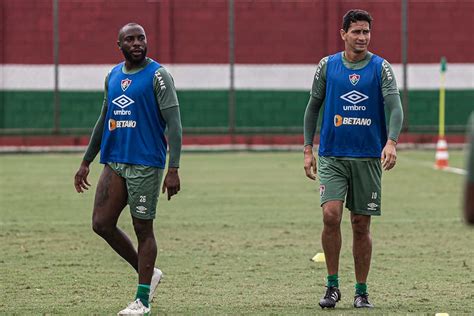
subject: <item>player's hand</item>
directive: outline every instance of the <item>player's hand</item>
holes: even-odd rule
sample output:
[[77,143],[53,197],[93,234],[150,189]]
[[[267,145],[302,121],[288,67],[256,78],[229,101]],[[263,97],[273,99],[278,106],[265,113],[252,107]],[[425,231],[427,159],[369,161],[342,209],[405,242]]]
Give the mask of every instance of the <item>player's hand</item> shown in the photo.
[[383,169],[387,171],[391,169],[395,166],[397,157],[396,148],[396,142],[392,140],[389,139],[386,144],[382,151],[381,160],[382,165]]
[[316,160],[313,154],[312,150],[312,146],[307,145],[309,146],[305,146],[304,153],[304,169],[307,177],[311,179],[311,180],[315,180],[316,179],[317,169]]
[[88,187],[91,186],[87,179],[87,177],[89,173],[89,163],[85,161],[83,161],[80,167],[76,173],[74,179],[74,184],[75,188],[78,193],[82,193],[85,191],[83,190],[88,190]]
[[180,181],[178,173],[178,168],[168,168],[168,171],[165,178],[164,183],[163,181],[162,191],[163,195],[167,190],[168,200],[170,200],[172,196],[177,194],[180,190]]

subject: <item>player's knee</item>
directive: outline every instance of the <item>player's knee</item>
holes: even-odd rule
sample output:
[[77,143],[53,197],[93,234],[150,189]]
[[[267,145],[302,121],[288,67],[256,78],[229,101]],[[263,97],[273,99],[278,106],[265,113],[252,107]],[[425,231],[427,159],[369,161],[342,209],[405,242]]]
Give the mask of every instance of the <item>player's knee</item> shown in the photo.
[[108,236],[112,234],[115,228],[115,225],[112,225],[101,220],[94,219],[92,222],[92,228],[95,233],[102,237],[104,237]]
[[153,221],[151,220],[144,220],[134,219],[133,222],[134,229],[138,239],[140,240],[148,238],[154,237],[153,228]]
[[353,233],[357,235],[366,235],[370,233],[370,220],[369,220],[363,216],[353,216],[351,220],[352,224]]
[[341,221],[341,217],[339,213],[330,209],[326,209],[324,210],[323,211],[323,221],[325,226],[327,227],[334,228],[339,227]]

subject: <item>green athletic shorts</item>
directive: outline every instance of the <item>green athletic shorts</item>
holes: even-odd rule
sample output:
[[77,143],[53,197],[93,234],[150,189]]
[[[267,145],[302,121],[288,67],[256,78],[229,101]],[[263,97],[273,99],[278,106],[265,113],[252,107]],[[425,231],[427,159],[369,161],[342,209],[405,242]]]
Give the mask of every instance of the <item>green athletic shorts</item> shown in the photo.
[[380,159],[376,158],[350,158],[328,157],[319,156],[317,173],[319,178],[320,186],[321,207],[325,202],[336,200],[346,201],[346,208],[355,214],[368,215],[381,215],[381,183],[382,169]]
[[137,218],[146,220],[155,218],[156,211],[164,170],[159,168],[142,165],[133,165],[121,163],[117,163],[109,162],[108,165],[121,177],[125,179],[126,186],[128,193],[128,202],[132,216]]

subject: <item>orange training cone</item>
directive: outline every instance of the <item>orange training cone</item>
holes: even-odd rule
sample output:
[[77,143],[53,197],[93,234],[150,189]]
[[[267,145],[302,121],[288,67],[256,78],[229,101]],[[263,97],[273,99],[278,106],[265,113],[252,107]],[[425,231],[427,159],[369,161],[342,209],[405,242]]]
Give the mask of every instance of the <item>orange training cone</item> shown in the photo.
[[436,148],[436,156],[435,168],[440,169],[442,169],[448,167],[448,160],[449,156],[447,148],[447,143],[444,137],[439,137]]

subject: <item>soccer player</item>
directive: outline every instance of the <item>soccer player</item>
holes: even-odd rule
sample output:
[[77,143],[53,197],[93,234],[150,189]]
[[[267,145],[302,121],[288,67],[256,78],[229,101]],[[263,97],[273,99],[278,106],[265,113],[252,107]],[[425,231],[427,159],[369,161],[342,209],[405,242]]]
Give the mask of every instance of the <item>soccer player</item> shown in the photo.
[[[118,315],[148,315],[150,311],[150,304],[157,286],[162,276],[162,272],[154,267],[157,254],[157,247],[154,235],[153,226],[160,188],[166,162],[167,144],[169,145],[169,159],[168,168],[162,187],[162,193],[167,192],[168,200],[180,190],[180,179],[178,173],[180,157],[182,132],[179,105],[173,79],[166,69],[154,60],[146,57],[147,49],[147,40],[144,28],[136,23],[129,23],[121,28],[118,35],[118,46],[126,60],[115,66],[106,77],[104,99],[101,114],[93,130],[92,136],[82,162],[75,176],[74,183],[77,193],[83,193],[90,185],[87,179],[89,172],[89,166],[100,150],[100,161],[104,167],[97,186],[93,211],[93,230],[99,235],[124,259],[138,272],[138,286],[135,299]],[[134,229],[138,242],[137,251],[128,236],[116,226],[119,216],[127,204],[130,206]],[[164,135],[167,128],[167,141]]]
[[467,142],[468,140],[467,162],[466,167],[467,171],[467,175],[465,183],[464,202],[464,218],[467,224],[474,225],[474,111],[470,116],[468,127],[468,135]]
[[[316,69],[310,97],[304,116],[304,168],[307,177],[314,180],[318,174],[320,185],[319,189],[323,216],[322,244],[325,255],[328,275],[326,293],[319,303],[322,308],[334,308],[341,297],[338,274],[339,260],[341,245],[341,224],[344,200],[346,208],[350,210],[353,235],[353,252],[356,282],[355,287],[354,308],[370,308],[374,306],[368,301],[367,280],[371,261],[372,245],[370,231],[371,216],[381,215],[381,181],[382,169],[389,170],[395,166],[397,141],[402,126],[403,114],[399,93],[393,71],[389,63],[380,57],[368,51],[371,34],[372,18],[368,12],[361,10],[350,10],[344,15],[340,35],[345,45],[344,51],[323,58]],[[320,142],[317,166],[312,147],[320,109],[324,105],[320,137]],[[388,110],[389,119],[388,138],[384,109]]]

